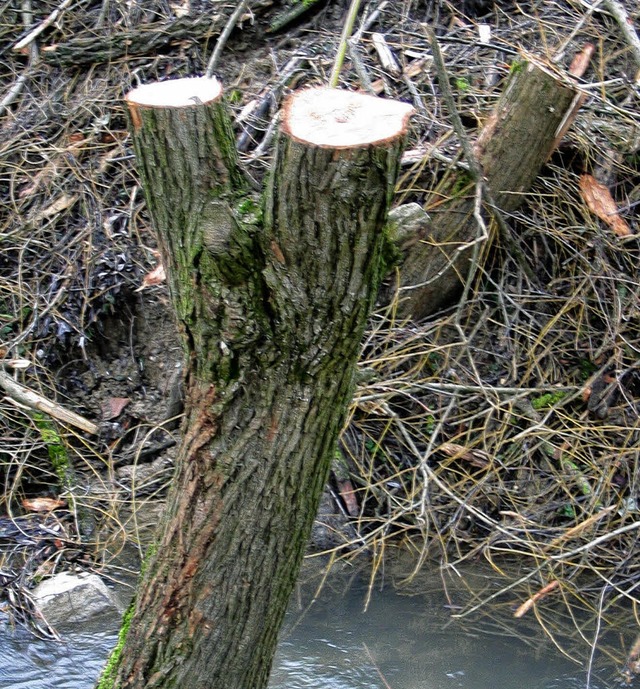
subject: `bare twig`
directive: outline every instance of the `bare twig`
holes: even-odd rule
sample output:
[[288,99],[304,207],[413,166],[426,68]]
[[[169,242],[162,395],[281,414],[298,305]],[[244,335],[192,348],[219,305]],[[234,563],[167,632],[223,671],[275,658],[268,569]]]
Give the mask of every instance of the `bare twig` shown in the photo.
[[540,589],[522,604],[518,608],[514,613],[514,617],[517,618],[523,617],[537,602],[541,600],[558,587],[560,582],[557,580],[552,580],[550,583]]
[[18,51],[22,51],[44,31],[59,18],[60,15],[74,0],[63,0],[60,5],[43,20],[31,31],[13,46],[13,50]]
[[578,33],[581,31],[584,25],[602,2],[602,0],[595,0],[581,19],[576,25],[571,32],[556,51],[553,57],[553,62],[559,62],[564,56],[567,47]]
[[23,89],[28,79],[27,74],[21,74],[7,92],[0,102],[0,115],[4,114],[4,113],[10,105],[16,101]]
[[[640,39],[637,32],[634,27],[632,21],[622,3],[615,0],[604,0],[604,4],[614,17],[618,23],[631,49],[638,67],[640,70]],[[637,78],[640,79],[640,71]]]
[[390,4],[388,0],[382,0],[374,11],[364,16],[360,26],[354,35],[352,40],[359,42],[366,31],[368,31],[372,25],[376,22],[385,8]]
[[268,113],[271,108],[276,108],[285,86],[295,73],[299,69],[306,58],[299,55],[294,55],[282,69],[279,77],[276,83],[270,88],[266,90],[249,115],[249,122],[243,127],[243,131],[238,140],[237,148],[240,152],[244,152],[248,151],[254,141],[254,135],[259,128],[254,124],[261,119],[265,119]]
[[[20,75],[9,89],[0,102],[0,116],[16,101],[27,82],[28,78],[28,72]],[[22,19],[26,29],[30,27],[33,20],[31,0],[23,0],[22,5]],[[36,44],[32,42],[29,46],[29,55],[28,68],[32,67],[36,62],[38,58],[38,49]]]
[[631,531],[640,530],[640,521],[637,521],[620,527],[602,535],[570,551],[556,555],[549,556],[556,561],[562,561],[573,557],[578,554],[582,553],[587,550],[591,550],[596,546],[601,544],[618,536]]
[[372,83],[367,72],[359,51],[359,47],[356,41],[352,38],[348,40],[348,49],[350,57],[360,81],[362,88],[373,95],[376,95],[375,91],[372,86]]
[[597,624],[595,630],[587,667],[586,684],[586,689],[591,689],[591,683],[593,667],[593,663],[600,635],[602,620],[604,601],[608,588],[606,586],[602,589],[598,605]]
[[241,0],[227,22],[217,42],[213,53],[209,61],[205,75],[209,78],[213,77],[216,66],[228,39],[248,4],[248,0]]
[[363,643],[363,646],[381,681],[385,689],[391,689],[391,687],[387,681],[380,668],[370,651],[366,643]]
[[97,434],[99,430],[98,426],[76,413],[66,409],[60,405],[49,400],[35,391],[29,389],[18,383],[5,372],[0,369],[0,387],[15,401],[28,407],[45,413],[60,421],[71,425],[91,434]]

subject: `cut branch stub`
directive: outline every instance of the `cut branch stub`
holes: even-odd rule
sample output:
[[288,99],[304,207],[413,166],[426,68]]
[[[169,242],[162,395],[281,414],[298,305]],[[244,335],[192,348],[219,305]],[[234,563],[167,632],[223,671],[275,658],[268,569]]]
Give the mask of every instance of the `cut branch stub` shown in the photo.
[[[252,340],[257,329],[255,324],[237,319],[236,314],[245,309],[245,303],[254,299],[261,288],[255,278],[255,261],[252,236],[255,229],[255,204],[249,196],[246,179],[239,168],[230,118],[222,98],[222,89],[218,80],[206,78],[188,78],[150,84],[134,89],[126,97],[130,118],[133,143],[149,211],[157,234],[174,306],[188,349],[199,351],[231,345],[235,342]],[[196,373],[204,379],[214,379],[221,371],[208,365]],[[206,329],[194,326],[200,314],[209,314],[211,322]],[[214,360],[223,368],[228,363],[224,357],[218,356]],[[236,291],[232,285],[242,285]]]
[[[582,95],[571,78],[531,57],[527,57],[515,63],[503,93],[479,135],[474,152],[498,211],[511,212],[521,204],[540,171],[573,121],[582,101]],[[469,261],[473,254],[473,244],[478,236],[478,224],[474,216],[476,187],[469,173],[451,171],[438,190],[436,207],[428,210],[432,221],[424,228],[407,254],[401,270],[400,314],[417,318],[426,317],[452,301],[460,294],[464,280],[469,273]],[[488,215],[495,211],[488,209]]]
[[286,343],[294,333],[305,340],[305,356],[311,358],[346,335],[356,349],[359,343],[350,336],[354,327],[363,328],[376,294],[371,287],[380,283],[383,269],[381,257],[385,242],[383,228],[390,207],[408,120],[413,110],[408,104],[335,89],[319,88],[298,92],[285,104],[283,121],[265,214],[265,227],[268,244],[267,255],[273,257],[264,273],[278,317],[276,328],[280,343]]

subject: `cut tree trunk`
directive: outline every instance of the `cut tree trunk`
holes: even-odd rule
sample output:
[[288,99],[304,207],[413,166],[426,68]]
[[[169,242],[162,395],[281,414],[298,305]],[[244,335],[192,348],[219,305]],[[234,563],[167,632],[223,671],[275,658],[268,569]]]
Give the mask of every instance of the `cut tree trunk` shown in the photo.
[[[530,58],[514,64],[511,76],[499,101],[480,134],[475,146],[475,156],[498,210],[508,213],[514,211],[523,201],[527,192],[571,123],[582,101],[582,96],[571,79]],[[432,209],[428,208],[431,220],[424,222],[405,255],[401,270],[400,303],[399,313],[421,319],[454,301],[461,293],[463,284],[469,272],[469,262],[473,253],[472,243],[478,236],[478,224],[473,215],[476,191],[475,181],[469,173],[450,171],[448,178],[441,184]]]
[[164,519],[117,646],[100,681],[99,687],[219,689],[259,689],[266,686],[280,626],[292,591],[352,392],[361,337],[384,270],[385,223],[392,196],[410,107],[405,104],[329,89],[307,90],[291,97],[286,107],[263,217],[248,194],[236,161],[229,121],[215,80],[193,79],[142,86],[127,96],[135,149],[150,211],[157,232],[186,352],[186,394],[184,436]]

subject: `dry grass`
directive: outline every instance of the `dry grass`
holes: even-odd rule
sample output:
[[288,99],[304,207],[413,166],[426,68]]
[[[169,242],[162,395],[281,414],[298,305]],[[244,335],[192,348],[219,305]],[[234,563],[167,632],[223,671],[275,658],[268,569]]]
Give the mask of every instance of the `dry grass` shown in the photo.
[[[636,618],[640,521],[638,444],[639,352],[638,239],[634,236],[622,241],[590,213],[579,192],[579,173],[588,172],[609,185],[629,226],[638,229],[640,119],[637,114],[638,91],[628,79],[638,71],[627,48],[620,44],[611,18],[588,16],[577,4],[547,3],[537,11],[500,13],[491,18],[493,47],[473,52],[474,64],[468,64],[468,27],[441,39],[452,80],[458,82],[460,111],[466,122],[481,121],[497,92],[490,81],[500,85],[499,47],[506,58],[517,44],[567,64],[587,39],[599,46],[593,67],[582,87],[591,95],[558,154],[550,161],[522,209],[509,220],[536,280],[525,277],[516,261],[495,243],[484,258],[469,297],[455,308],[420,324],[393,321],[393,306],[374,322],[361,366],[370,370],[368,383],[360,387],[344,442],[345,455],[360,480],[360,547],[370,551],[376,572],[384,556],[400,542],[415,553],[416,569],[438,558],[444,571],[454,573],[465,563],[487,560],[497,576],[486,589],[469,588],[469,603],[460,616],[489,615],[499,607],[514,609],[541,591],[529,613],[566,652],[585,663],[597,641],[623,616]],[[457,149],[435,88],[427,83],[420,91],[429,144],[454,159]],[[441,203],[432,189],[448,167],[433,160],[427,169],[420,164],[404,175],[400,193],[402,199]],[[428,52],[424,38],[408,31],[397,36],[403,52]],[[631,636],[617,649],[605,648],[623,666]],[[571,638],[559,612],[563,610],[577,634]],[[601,636],[589,636],[579,630],[597,627]]]

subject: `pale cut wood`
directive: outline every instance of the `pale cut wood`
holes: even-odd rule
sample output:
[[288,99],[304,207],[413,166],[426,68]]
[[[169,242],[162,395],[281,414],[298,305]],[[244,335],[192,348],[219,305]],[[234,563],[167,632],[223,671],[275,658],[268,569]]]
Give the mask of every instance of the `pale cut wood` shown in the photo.
[[178,108],[210,103],[218,99],[222,94],[222,88],[220,82],[214,78],[201,77],[203,78],[185,78],[142,85],[131,91],[127,94],[125,99],[130,108],[138,106],[167,108],[172,107]]
[[299,92],[295,99],[290,99],[285,106],[282,130],[294,139],[318,146],[337,148],[355,148],[367,145],[379,145],[388,140],[404,135],[409,117],[413,111],[413,107],[407,103],[379,98],[361,93],[327,88],[313,88]]

